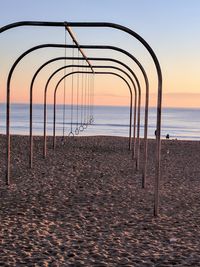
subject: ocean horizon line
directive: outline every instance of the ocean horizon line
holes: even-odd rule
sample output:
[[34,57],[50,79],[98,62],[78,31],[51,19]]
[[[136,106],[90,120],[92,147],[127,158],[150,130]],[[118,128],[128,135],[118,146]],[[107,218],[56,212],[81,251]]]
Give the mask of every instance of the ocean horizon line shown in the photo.
[[[188,106],[189,107],[182,106],[184,107],[180,106],[162,106],[163,109],[189,109],[200,110],[200,107],[190,107]],[[127,108],[130,106],[128,105],[100,105],[96,104],[93,106],[100,107],[122,107]],[[27,102],[13,102],[9,104],[13,105],[28,105],[31,103]],[[34,106],[38,105],[39,106],[44,105],[44,103],[33,103]],[[55,104],[51,103],[47,103],[47,106],[52,106]],[[0,102],[0,105],[6,105],[6,102]],[[156,106],[149,106],[149,108],[153,108],[155,109],[158,107]],[[58,104],[55,105],[57,106],[63,106],[64,104],[62,104],[58,103]],[[69,103],[67,104],[65,104],[67,106],[71,106],[71,104]],[[141,108],[145,108],[145,106],[143,105],[141,105]],[[75,102],[74,106],[77,106]],[[78,106],[82,106],[80,103]]]

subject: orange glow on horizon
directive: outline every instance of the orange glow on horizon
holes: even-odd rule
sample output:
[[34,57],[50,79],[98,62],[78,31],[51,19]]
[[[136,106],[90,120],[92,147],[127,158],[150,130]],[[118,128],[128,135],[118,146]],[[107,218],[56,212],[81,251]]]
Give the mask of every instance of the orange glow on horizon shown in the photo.
[[[99,105],[104,106],[108,105],[113,106],[129,106],[130,100],[130,93],[128,88],[124,81],[117,77],[113,77],[112,75],[100,75],[95,78],[95,105]],[[194,92],[196,91],[191,89],[192,93],[182,92],[174,92],[167,93],[164,87],[163,91],[163,107],[187,107],[198,108],[199,104],[200,94]],[[21,73],[21,75],[14,78],[11,84],[11,102],[16,103],[29,103],[29,95],[30,77],[25,75],[24,79]],[[44,97],[44,89],[46,78],[42,81],[41,77],[35,82],[33,99],[34,103],[42,104]],[[52,81],[49,87],[48,96],[48,103],[53,105],[53,91],[58,80],[58,76],[54,81]],[[66,104],[70,104],[71,98],[71,78],[69,77],[66,82],[66,89],[67,93]],[[60,84],[58,91],[57,98],[57,104],[63,104],[63,84]],[[150,97],[149,106],[155,107],[157,102],[157,94],[154,92],[150,93]],[[74,78],[74,104],[76,104],[76,90],[77,82],[76,78]],[[5,89],[2,95],[1,102],[5,102],[6,98]],[[144,93],[142,93],[142,106],[144,106]],[[171,85],[165,83],[165,87]]]

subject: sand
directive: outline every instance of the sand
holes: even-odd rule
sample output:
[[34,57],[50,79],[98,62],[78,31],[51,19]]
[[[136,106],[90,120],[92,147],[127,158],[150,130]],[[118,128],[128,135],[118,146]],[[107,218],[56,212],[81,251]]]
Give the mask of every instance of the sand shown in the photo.
[[[12,136],[12,185],[8,188],[5,184],[5,136],[0,136],[1,153],[0,158],[1,173],[0,186],[0,266],[126,266],[200,266],[200,142],[188,141],[166,140],[162,141],[162,172],[160,214],[158,218],[153,218],[153,188],[155,165],[155,140],[149,140],[147,188],[141,189],[141,171],[136,173],[134,163],[128,150],[128,139],[117,137],[89,137],[67,138],[63,146],[59,139],[57,149],[54,152],[49,141],[47,158],[43,160],[41,138],[35,137],[34,158],[34,165],[32,171],[28,167],[28,137]],[[143,143],[141,139],[141,147],[143,152]],[[141,169],[143,164],[141,152]]]

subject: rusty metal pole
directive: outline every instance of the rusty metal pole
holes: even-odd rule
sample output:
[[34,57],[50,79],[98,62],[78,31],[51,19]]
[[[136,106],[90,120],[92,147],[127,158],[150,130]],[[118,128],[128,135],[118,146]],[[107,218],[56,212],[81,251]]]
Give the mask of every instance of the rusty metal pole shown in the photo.
[[[136,144],[135,140],[136,136],[136,123],[137,107],[137,90],[135,91],[134,106],[134,112],[133,127],[133,144],[132,155],[132,159],[135,159],[136,147],[135,148]],[[138,111],[139,113],[139,109],[138,107]]]
[[64,21],[65,27],[65,28],[69,34],[76,46],[82,55],[85,60],[88,64],[88,65],[93,73],[94,73],[93,67],[89,60],[88,59],[88,58],[81,47],[80,46],[75,35],[72,31],[72,30],[66,21],[65,23]]
[[7,85],[7,102],[6,107],[7,111],[6,116],[6,126],[7,142],[7,164],[6,181],[6,185],[10,185],[10,142],[11,144],[10,135],[10,88],[8,86],[11,78],[9,77],[8,76]]
[[56,140],[55,135],[56,137],[55,133],[56,135],[56,127],[55,129],[56,121],[56,92],[54,89],[54,104],[53,108],[54,112],[53,117],[53,148],[55,151],[56,144]]
[[33,114],[32,116],[33,110],[33,88],[35,80],[39,73],[46,65],[47,64],[44,64],[40,66],[35,73],[32,78],[30,86],[30,105],[29,110],[30,116],[29,133],[30,131],[29,138],[30,147],[29,158],[29,167],[32,168],[33,164],[33,138],[32,131],[33,125],[32,127],[33,123]]
[[44,138],[43,145],[44,143],[43,148],[43,158],[46,158],[46,154],[47,144],[46,140],[47,142],[46,137],[46,125],[47,113],[46,109],[47,103],[47,97],[45,93],[44,95],[44,125],[43,132],[44,130],[43,136]]
[[[137,151],[136,166],[136,170],[139,170],[140,158],[140,108],[138,111],[138,117],[137,124],[138,122],[137,131]],[[138,94],[139,92],[138,99],[138,106],[141,106],[141,93],[139,90]]]

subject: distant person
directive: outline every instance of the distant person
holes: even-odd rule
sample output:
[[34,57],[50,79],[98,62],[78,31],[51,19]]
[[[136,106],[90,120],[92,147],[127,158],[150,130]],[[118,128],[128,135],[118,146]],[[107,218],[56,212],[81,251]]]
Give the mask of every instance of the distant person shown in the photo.
[[157,136],[157,130],[155,130],[155,136]]
[[168,133],[166,136],[166,139],[169,139],[170,138]]

